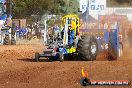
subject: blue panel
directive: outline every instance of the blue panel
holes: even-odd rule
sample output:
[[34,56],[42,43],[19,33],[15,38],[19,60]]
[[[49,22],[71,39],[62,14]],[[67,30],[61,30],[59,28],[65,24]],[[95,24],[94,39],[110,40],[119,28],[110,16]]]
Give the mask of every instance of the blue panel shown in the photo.
[[7,17],[7,15],[5,14],[2,16],[0,16],[0,20],[4,20],[5,21]]
[[74,40],[74,32],[73,29],[70,33],[69,37],[68,38],[68,44],[71,45],[73,44]]
[[104,43],[107,44],[109,43],[109,32],[106,30],[104,30]]
[[97,39],[98,46],[99,52],[101,49],[101,39]]
[[65,48],[59,48],[59,52],[64,53],[62,54],[67,54],[67,49]]
[[112,45],[111,46],[114,51],[113,51],[114,53],[115,51],[116,55],[119,49],[119,43],[118,36],[119,32],[118,29],[112,29],[112,31],[110,33],[110,41]]

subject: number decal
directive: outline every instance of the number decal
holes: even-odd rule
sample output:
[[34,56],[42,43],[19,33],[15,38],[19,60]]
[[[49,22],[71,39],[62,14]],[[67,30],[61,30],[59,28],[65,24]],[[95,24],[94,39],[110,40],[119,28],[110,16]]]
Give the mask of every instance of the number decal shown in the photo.
[[91,10],[95,10],[95,5],[91,5]]
[[93,10],[104,10],[104,5],[91,5],[90,9]]

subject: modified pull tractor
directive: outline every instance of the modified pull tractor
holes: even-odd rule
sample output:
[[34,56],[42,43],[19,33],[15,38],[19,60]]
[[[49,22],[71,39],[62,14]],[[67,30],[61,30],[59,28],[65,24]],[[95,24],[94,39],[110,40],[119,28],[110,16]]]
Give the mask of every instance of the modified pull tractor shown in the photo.
[[53,39],[51,41],[48,46],[48,49],[41,54],[37,53],[35,53],[35,61],[38,62],[41,56],[42,57],[47,57],[51,60],[54,60],[55,58],[59,58],[60,62],[64,61],[65,59],[65,55],[71,55],[75,54],[78,55],[79,58],[77,59],[81,59],[80,58],[84,60],[95,60],[97,55],[98,49],[98,45],[96,37],[89,35],[80,36],[80,20],[78,16],[76,15],[67,15],[62,18],[62,27],[59,32],[58,32],[56,37]]
[[12,11],[8,11],[13,9],[13,1],[11,0],[0,0],[0,44],[3,45],[15,45],[16,43],[16,37],[15,24],[16,23],[12,22]]

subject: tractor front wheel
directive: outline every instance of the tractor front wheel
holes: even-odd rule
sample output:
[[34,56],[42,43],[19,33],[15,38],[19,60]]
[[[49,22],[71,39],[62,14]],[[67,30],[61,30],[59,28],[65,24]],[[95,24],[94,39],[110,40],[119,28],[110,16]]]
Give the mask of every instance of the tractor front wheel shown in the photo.
[[59,58],[60,62],[63,62],[64,60],[64,54],[63,53],[59,53]]
[[35,62],[39,62],[39,57],[40,59],[39,54],[38,52],[36,53],[35,54]]

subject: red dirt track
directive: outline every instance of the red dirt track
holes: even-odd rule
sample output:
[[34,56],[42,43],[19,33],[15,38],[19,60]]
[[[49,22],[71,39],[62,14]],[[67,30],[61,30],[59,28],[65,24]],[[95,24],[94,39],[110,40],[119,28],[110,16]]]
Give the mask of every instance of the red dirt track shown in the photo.
[[[0,88],[83,88],[80,84],[79,82],[82,76],[81,75],[81,69],[83,66],[85,70],[89,72],[89,77],[93,80],[132,80],[132,56],[131,51],[132,53],[132,48],[126,47],[125,48],[123,57],[116,61],[110,61],[104,60],[104,61],[101,59],[93,62],[87,61],[66,61],[62,62],[62,63],[58,61],[52,62],[48,62],[44,61],[40,62],[33,62],[34,54],[37,50],[37,52],[42,52],[44,48],[42,45],[18,45],[14,46],[0,46]],[[132,88],[132,85],[128,86],[92,86],[86,88]]]

